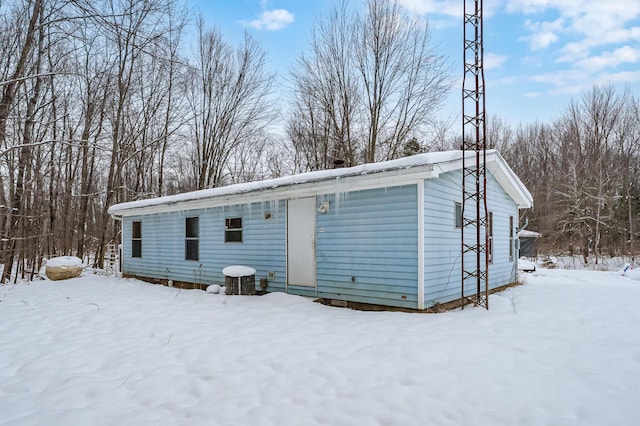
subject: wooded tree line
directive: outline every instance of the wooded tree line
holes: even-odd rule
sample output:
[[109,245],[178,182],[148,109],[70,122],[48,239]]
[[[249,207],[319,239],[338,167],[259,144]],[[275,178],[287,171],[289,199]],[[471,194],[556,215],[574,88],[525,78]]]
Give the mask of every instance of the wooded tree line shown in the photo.
[[[278,94],[274,92],[275,76],[268,71],[266,53],[248,33],[238,45],[227,42],[219,31],[185,12],[184,4],[175,0],[16,0],[0,3],[0,116],[0,263],[5,264],[0,281],[39,271],[42,259],[53,255],[72,254],[95,259],[95,266],[102,266],[106,244],[119,241],[119,227],[108,215],[108,207],[119,202],[217,186],[331,166],[339,156],[350,164],[397,157],[407,135],[420,134],[437,109],[449,86],[444,61],[430,49],[427,23],[405,14],[393,0],[371,0],[367,10],[355,13],[344,0],[314,31],[318,36],[308,55],[300,55],[289,80],[297,101],[287,114],[277,108]],[[335,20],[339,11],[347,13],[358,25]],[[322,140],[309,137],[322,134]]]
[[[108,208],[115,203],[332,167],[337,159],[349,165],[391,159],[426,150],[458,148],[457,129],[437,121],[436,114],[451,87],[452,74],[447,59],[433,47],[427,22],[406,12],[393,0],[369,0],[365,10],[356,10],[342,0],[310,29],[309,49],[292,60],[291,74],[285,77],[291,101],[283,102],[275,85],[276,77],[268,69],[266,53],[248,33],[240,43],[230,44],[215,27],[194,18],[175,0],[0,0],[0,153],[0,261],[4,266],[1,281],[36,273],[45,257],[71,254],[92,259],[100,268],[108,242],[119,242],[119,227],[108,215]],[[640,187],[635,177],[638,166],[638,98],[607,88],[598,88],[570,106],[558,122],[511,129],[494,118],[488,136],[533,192],[536,206],[528,215],[531,228],[543,232],[550,249],[605,248],[612,252],[628,252],[632,247],[627,241],[637,239]]]
[[597,262],[600,255],[621,255],[634,257],[637,250],[640,213],[640,97],[625,91],[620,91],[609,85],[596,86],[565,107],[560,118],[551,123],[538,123],[512,129],[497,118],[491,120],[487,133],[488,143],[498,149],[533,194],[535,207],[524,214],[529,220],[528,228],[544,234],[539,244],[544,253],[582,254],[584,262],[590,254]]
[[269,138],[264,130],[273,116],[268,100],[272,80],[266,69],[266,55],[249,35],[238,47],[228,44],[218,32],[200,23],[193,55],[185,56],[183,39],[190,19],[174,0],[17,0],[0,3],[0,154],[0,211],[2,282],[17,270],[21,276],[38,270],[42,259],[51,255],[72,254],[94,258],[97,266],[101,266],[106,244],[118,240],[118,226],[109,219],[108,207],[118,202],[214,186],[259,177],[259,158]]

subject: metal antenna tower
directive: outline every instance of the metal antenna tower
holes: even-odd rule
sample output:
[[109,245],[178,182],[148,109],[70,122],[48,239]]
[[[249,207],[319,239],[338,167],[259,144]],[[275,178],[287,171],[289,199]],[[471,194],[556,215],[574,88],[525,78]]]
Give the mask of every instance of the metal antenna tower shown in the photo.
[[487,230],[488,220],[486,193],[486,140],[485,85],[483,63],[484,59],[483,38],[483,16],[482,12],[483,0],[464,0],[464,75],[462,93],[462,114],[463,118],[462,149],[463,174],[462,183],[462,226],[461,230],[462,260],[462,273],[461,294],[462,308],[467,301],[489,309],[489,281],[490,241]]

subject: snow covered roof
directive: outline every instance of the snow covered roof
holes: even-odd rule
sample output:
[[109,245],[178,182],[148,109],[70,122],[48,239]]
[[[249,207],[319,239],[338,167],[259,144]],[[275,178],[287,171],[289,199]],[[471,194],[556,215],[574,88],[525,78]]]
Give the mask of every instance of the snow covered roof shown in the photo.
[[[246,201],[256,202],[262,200],[256,195],[261,194],[267,198],[276,199],[276,195],[296,189],[314,193],[333,192],[327,187],[339,185],[342,191],[354,190],[349,184],[374,183],[379,187],[391,186],[396,182],[420,177],[433,178],[442,173],[462,168],[462,150],[426,153],[389,161],[359,165],[354,167],[315,171],[271,179],[195,191],[174,195],[117,204],[109,208],[109,214],[116,216],[125,216],[155,212],[208,207],[213,201],[223,202],[238,201],[244,197]],[[520,208],[527,208],[532,206],[532,196],[499,153],[495,150],[487,150],[487,168],[510,196],[514,199]],[[466,157],[473,156],[474,152],[468,152]]]

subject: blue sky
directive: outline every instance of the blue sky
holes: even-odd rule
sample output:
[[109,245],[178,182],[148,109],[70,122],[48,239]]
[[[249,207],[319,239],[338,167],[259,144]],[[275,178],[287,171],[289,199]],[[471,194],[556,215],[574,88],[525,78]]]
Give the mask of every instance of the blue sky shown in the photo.
[[[571,99],[577,99],[596,83],[613,83],[622,90],[628,86],[633,94],[640,95],[640,0],[484,0],[485,66],[487,114],[500,116],[509,124],[546,122],[559,117]],[[295,55],[305,50],[314,20],[327,12],[334,4],[334,0],[186,0],[188,4],[201,12],[207,25],[216,26],[230,42],[238,42],[246,30],[256,38],[267,52],[271,68],[277,72],[281,82],[293,64]],[[459,117],[461,105],[460,92],[462,73],[462,20],[463,0],[399,0],[403,6],[424,16],[429,20],[434,42],[438,44],[440,51],[449,57],[457,83],[441,113],[442,117]],[[365,0],[350,0],[353,6],[361,8]]]

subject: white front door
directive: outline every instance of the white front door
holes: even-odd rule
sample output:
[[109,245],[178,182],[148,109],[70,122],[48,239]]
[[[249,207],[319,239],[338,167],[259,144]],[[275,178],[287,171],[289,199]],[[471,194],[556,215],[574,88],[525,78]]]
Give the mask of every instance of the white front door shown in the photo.
[[307,198],[292,199],[287,201],[287,284],[299,286],[315,287],[316,283],[316,254],[315,247],[316,243],[315,222],[315,197],[305,197]]

